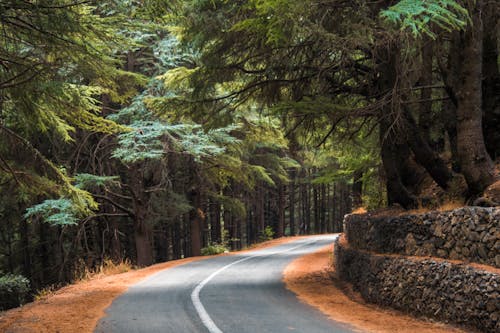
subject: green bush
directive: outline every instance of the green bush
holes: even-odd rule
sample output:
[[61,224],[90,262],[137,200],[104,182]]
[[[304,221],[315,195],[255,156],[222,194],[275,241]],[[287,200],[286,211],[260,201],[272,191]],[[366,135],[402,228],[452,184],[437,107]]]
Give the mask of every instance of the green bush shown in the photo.
[[206,247],[201,249],[201,253],[203,256],[214,255],[226,252],[227,250],[228,252],[228,248],[222,244],[213,243]]
[[30,291],[30,284],[28,279],[21,275],[7,274],[0,277],[0,310],[4,310],[20,306],[22,304],[28,299],[28,295]]
[[267,225],[263,231],[259,233],[259,241],[262,242],[266,241],[271,240],[274,238],[274,234],[275,234],[272,227]]

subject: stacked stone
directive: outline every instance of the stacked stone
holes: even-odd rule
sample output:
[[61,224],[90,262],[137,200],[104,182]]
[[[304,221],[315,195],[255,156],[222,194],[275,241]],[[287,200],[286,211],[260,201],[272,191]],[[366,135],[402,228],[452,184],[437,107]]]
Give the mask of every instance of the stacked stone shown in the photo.
[[360,292],[363,298],[370,302],[390,307],[419,316],[431,317],[447,322],[451,322],[478,329],[484,332],[500,332],[500,275],[475,269],[465,265],[460,265],[428,259],[424,260],[412,260],[393,256],[375,255],[345,247],[337,242],[335,249],[335,266],[339,278],[350,282],[356,290]]
[[[368,215],[348,215],[344,220],[344,230],[348,245],[344,246],[340,241],[335,244],[335,266],[339,278],[350,282],[367,301],[394,308],[410,313],[434,318],[475,328],[485,332],[500,332],[500,275],[489,271],[476,269],[465,263],[470,262],[485,264],[500,268],[500,208],[465,207],[457,210],[396,217],[372,217]],[[401,256],[428,256],[462,260],[465,264],[455,264],[437,259],[419,259]]]
[[344,228],[349,244],[355,248],[382,253],[390,253],[421,256],[431,256],[449,259],[454,259],[485,264],[500,268],[500,208],[465,207],[460,209],[446,212],[436,212],[398,217],[384,217],[372,218],[368,215],[347,215],[344,221]]

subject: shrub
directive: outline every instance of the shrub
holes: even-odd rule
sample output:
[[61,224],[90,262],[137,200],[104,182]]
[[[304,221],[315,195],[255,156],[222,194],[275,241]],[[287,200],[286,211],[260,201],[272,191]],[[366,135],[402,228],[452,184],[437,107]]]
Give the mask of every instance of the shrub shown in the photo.
[[201,253],[203,256],[214,255],[226,252],[228,249],[225,245],[216,243],[213,243],[208,246],[204,248],[201,249]]
[[30,284],[28,279],[21,275],[7,274],[0,277],[0,310],[4,310],[20,306],[22,304],[28,299],[28,295],[30,290]]
[[271,240],[274,238],[274,234],[275,234],[272,227],[267,225],[263,231],[259,233],[259,241],[262,242],[266,241]]

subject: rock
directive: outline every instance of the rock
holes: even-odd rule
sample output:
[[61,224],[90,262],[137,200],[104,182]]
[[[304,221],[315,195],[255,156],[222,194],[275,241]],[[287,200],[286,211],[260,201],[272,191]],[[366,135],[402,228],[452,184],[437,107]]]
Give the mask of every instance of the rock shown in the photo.
[[470,240],[474,242],[476,242],[480,240],[481,238],[478,232],[470,232],[469,237]]

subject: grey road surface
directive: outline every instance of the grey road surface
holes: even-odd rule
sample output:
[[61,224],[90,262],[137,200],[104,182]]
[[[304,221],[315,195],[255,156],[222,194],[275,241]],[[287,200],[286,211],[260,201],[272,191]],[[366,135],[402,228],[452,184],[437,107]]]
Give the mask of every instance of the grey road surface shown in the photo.
[[299,301],[293,293],[285,289],[282,279],[283,271],[290,262],[301,256],[315,251],[333,242],[335,235],[323,235],[296,241],[265,249],[248,252],[232,256],[221,256],[186,264],[160,272],[133,286],[125,293],[116,299],[106,311],[107,315],[100,320],[95,330],[96,333],[121,333],[144,332],[180,333],[258,333],[271,332],[338,333],[355,332],[347,326],[333,321],[317,310]]

